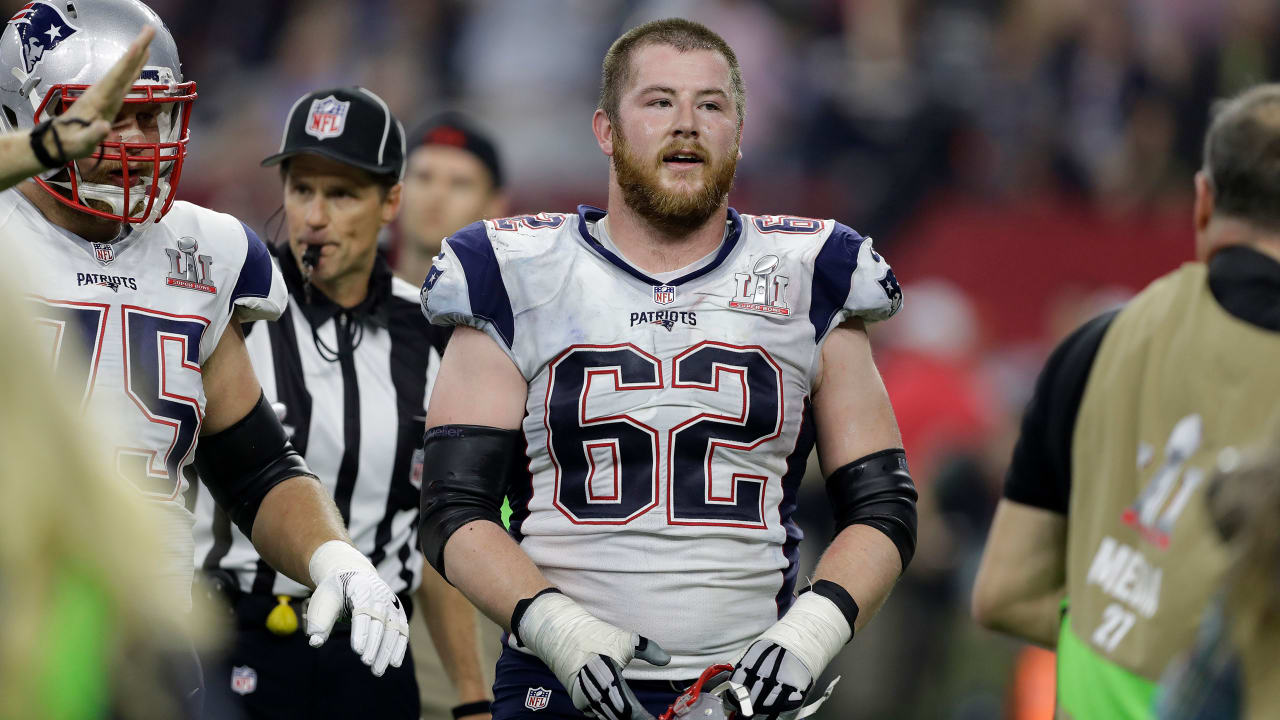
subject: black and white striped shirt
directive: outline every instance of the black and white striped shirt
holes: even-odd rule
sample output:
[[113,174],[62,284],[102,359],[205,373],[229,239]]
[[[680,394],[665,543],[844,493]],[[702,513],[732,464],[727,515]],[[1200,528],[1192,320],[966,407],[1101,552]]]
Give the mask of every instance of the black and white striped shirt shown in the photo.
[[[289,291],[289,307],[278,322],[246,325],[246,346],[267,398],[275,404],[295,447],[332,495],[356,547],[369,557],[391,589],[399,594],[411,593],[420,584],[423,558],[416,544],[425,406],[438,365],[446,331],[429,325],[422,316],[416,287],[394,277],[381,255],[376,259],[367,299],[354,309],[342,310],[313,286],[310,304],[306,302],[301,275],[287,247],[275,250]],[[271,569],[204,489],[195,502],[196,568],[231,570],[243,592],[302,597],[310,590]]]

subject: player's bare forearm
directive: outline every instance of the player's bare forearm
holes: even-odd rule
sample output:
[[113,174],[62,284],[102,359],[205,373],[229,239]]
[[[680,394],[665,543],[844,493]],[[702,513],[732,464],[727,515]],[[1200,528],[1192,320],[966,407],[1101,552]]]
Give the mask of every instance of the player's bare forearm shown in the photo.
[[308,563],[317,547],[330,540],[349,542],[341,517],[329,494],[321,484],[312,477],[300,476],[282,482],[271,489],[262,502],[253,525],[252,540],[257,551],[270,566],[294,580],[309,587],[314,587]]
[[510,630],[510,620],[518,602],[552,586],[530,559],[500,526],[488,521],[474,521],[459,528],[451,537],[445,547],[445,567],[449,580],[460,590],[487,616],[506,630]]
[[422,583],[417,592],[418,601],[427,627],[442,664],[457,693],[459,705],[489,699],[482,670],[475,621],[476,609],[462,593],[448,583],[428,564],[424,563]]
[[845,588],[857,604],[859,610],[854,630],[860,630],[876,614],[885,601],[901,573],[901,562],[897,548],[881,531],[866,525],[853,525],[841,531],[829,546],[815,570],[814,582],[825,579],[836,583]]
[[1056,646],[1059,629],[1060,607],[1065,594],[1066,517],[1058,513],[1006,500],[1000,500],[973,591],[972,610],[975,620],[987,628],[1009,634],[1051,648]]

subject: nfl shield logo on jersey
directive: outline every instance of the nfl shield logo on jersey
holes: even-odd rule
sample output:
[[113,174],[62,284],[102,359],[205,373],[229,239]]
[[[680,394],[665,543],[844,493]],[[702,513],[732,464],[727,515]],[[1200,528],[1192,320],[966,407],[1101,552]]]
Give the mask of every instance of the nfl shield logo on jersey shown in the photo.
[[525,703],[525,707],[532,710],[540,710],[545,709],[548,705],[551,691],[540,687],[528,689]]
[[246,695],[255,691],[256,689],[258,677],[256,671],[250,667],[246,666],[236,666],[232,668],[231,685],[231,689],[236,693],[242,695]]
[[675,301],[676,293],[676,287],[668,285],[661,285],[653,287],[654,299],[655,304],[664,305],[669,304]]
[[335,96],[331,95],[321,99],[313,100],[305,129],[306,133],[322,140],[341,136],[345,128],[345,121],[350,105],[350,101],[338,101]]
[[112,244],[94,242],[92,244],[95,254],[95,258],[100,265],[107,265],[114,261],[114,252]]

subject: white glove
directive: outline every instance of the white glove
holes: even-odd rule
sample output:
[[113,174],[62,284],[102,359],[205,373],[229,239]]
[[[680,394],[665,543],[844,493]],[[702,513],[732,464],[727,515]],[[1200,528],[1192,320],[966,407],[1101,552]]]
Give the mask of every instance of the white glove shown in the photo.
[[755,717],[772,719],[789,717],[800,710],[818,675],[852,637],[853,631],[845,615],[835,603],[816,592],[806,592],[800,596],[786,614],[751,643],[735,665],[731,680],[746,687],[755,712]]
[[326,641],[336,621],[340,619],[351,619],[351,647],[371,669],[375,676],[383,675],[388,665],[400,667],[406,653],[408,640],[407,618],[402,604],[365,556],[345,541],[332,540],[320,545],[309,560],[309,570],[316,589],[310,600],[306,614],[306,629],[311,647],[318,647]]
[[593,616],[571,599],[559,592],[546,592],[535,597],[515,621],[519,627],[512,627],[519,641],[545,662],[569,693],[575,707],[591,717],[603,720],[653,720],[622,678],[621,671],[634,657],[659,666],[670,663],[670,655],[655,643],[634,633],[620,629]]

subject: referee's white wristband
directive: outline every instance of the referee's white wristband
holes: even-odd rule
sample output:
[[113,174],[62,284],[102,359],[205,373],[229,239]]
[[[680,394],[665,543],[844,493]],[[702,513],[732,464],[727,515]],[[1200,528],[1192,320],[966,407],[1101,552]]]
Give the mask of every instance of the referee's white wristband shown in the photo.
[[368,559],[362,553],[347,542],[339,540],[330,540],[320,545],[313,553],[309,561],[308,566],[313,585],[317,586],[327,577],[337,572],[348,570],[365,570],[376,573],[376,569]]
[[842,611],[829,599],[813,592],[807,592],[798,597],[788,612],[757,639],[771,641],[791,652],[801,661],[814,677],[818,676],[826,666],[852,637],[852,631]]

